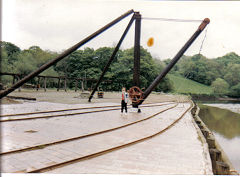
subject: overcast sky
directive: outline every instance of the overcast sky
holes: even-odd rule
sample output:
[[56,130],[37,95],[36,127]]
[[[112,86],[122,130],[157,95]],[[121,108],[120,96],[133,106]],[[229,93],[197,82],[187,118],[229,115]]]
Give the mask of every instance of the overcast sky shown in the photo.
[[[38,45],[43,49],[47,49],[58,52],[68,48],[78,42],[127,11],[133,9],[140,12],[143,17],[173,18],[182,19],[191,19],[202,20],[207,16],[211,21],[208,27],[207,35],[201,53],[207,57],[212,58],[224,55],[229,52],[235,52],[240,56],[240,1],[233,1],[229,2],[225,1],[166,1],[134,0],[129,1],[117,0],[39,0],[3,0],[2,25],[2,40],[14,43],[22,49],[26,49],[34,45]],[[186,23],[143,20],[141,31],[141,45],[146,48],[154,57],[158,57],[159,59],[172,58],[196,30],[200,23]],[[115,46],[131,17],[129,16],[113,27],[88,43],[80,48],[89,47],[97,48],[105,46]],[[198,53],[205,34],[205,30],[188,50],[185,55],[193,55]],[[134,24],[123,42],[121,49],[131,48],[134,43]],[[147,41],[150,37],[154,37],[154,45],[151,47],[147,47]]]

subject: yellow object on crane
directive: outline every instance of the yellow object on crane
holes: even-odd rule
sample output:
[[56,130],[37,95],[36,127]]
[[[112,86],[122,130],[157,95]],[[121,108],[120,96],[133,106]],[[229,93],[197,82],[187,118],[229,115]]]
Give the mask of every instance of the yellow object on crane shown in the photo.
[[154,42],[154,39],[151,37],[150,37],[147,43],[148,47],[149,47],[153,46]]

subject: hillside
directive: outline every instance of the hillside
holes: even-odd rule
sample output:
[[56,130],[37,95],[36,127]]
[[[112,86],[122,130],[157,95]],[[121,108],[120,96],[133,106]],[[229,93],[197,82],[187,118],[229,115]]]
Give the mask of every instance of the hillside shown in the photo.
[[204,85],[199,83],[185,78],[180,76],[172,75],[174,74],[169,74],[168,76],[172,83],[173,83],[174,91],[174,92],[179,93],[184,93],[201,94],[211,94],[213,91],[211,87],[209,86]]

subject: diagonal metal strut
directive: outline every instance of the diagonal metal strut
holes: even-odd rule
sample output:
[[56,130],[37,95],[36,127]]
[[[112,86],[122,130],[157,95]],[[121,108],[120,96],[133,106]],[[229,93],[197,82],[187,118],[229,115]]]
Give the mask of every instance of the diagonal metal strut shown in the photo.
[[134,15],[133,15],[125,30],[120,39],[111,56],[108,62],[104,68],[102,73],[90,96],[88,101],[91,102],[91,100],[98,87],[102,80],[110,65],[114,59],[123,41],[131,26],[134,20],[135,20]]
[[156,78],[151,84],[145,91],[143,94],[143,99],[137,104],[133,105],[133,107],[138,107],[138,105],[142,104],[144,101],[149,95],[157,86],[161,81],[167,74],[178,61],[195,40],[201,33],[210,22],[211,21],[207,18],[205,18],[200,25],[196,31],[191,37],[179,51],[171,61],[164,69]]
[[97,31],[84,39],[78,43],[68,49],[61,54],[57,57],[46,63],[39,68],[35,71],[34,71],[16,83],[14,84],[9,88],[1,92],[0,93],[0,99],[12,92],[16,89],[20,87],[27,82],[32,79],[39,74],[50,67],[58,62],[76,50],[80,47],[88,42],[103,32],[117,23],[126,17],[134,12],[133,10],[129,10],[129,11],[120,16]]

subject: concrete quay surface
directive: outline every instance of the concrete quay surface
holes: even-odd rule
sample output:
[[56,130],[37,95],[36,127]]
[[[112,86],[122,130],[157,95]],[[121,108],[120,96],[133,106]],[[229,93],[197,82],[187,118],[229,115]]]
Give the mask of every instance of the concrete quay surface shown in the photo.
[[[130,108],[128,114],[120,114],[120,107],[116,110],[66,116],[20,121],[1,122],[1,153],[24,148],[31,147],[79,136],[90,134],[108,129],[115,128],[115,130],[66,142],[20,152],[1,155],[1,169],[3,173],[24,173],[73,160],[95,153],[136,141],[141,138],[148,137],[156,133],[157,135],[142,141],[90,158],[84,159],[60,166],[47,171],[44,173],[91,174],[204,174],[212,174],[211,162],[206,142],[202,141],[199,134],[199,129],[196,125],[189,110],[178,122],[178,118],[192,105],[188,102],[177,104],[173,102],[163,102],[148,105],[148,107],[141,106],[142,113],[130,112]],[[30,102],[32,101],[21,104],[12,104],[2,105],[2,115],[7,114],[52,110],[89,107],[88,109],[78,110],[79,113],[86,111],[103,110],[109,108],[90,108],[90,107],[107,106],[117,106],[117,103],[69,104],[42,102]],[[149,117],[152,117],[146,120],[123,127],[123,126]],[[158,133],[171,125],[176,121],[174,125],[165,131],[159,134]],[[14,117],[2,117],[1,120],[14,119]],[[20,116],[26,118],[34,115]],[[55,115],[60,113],[52,113],[49,115]],[[71,111],[67,113],[73,113],[77,111]]]

